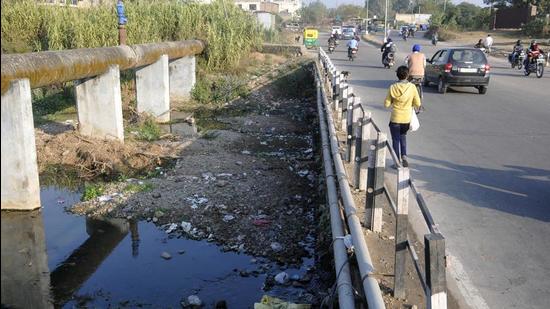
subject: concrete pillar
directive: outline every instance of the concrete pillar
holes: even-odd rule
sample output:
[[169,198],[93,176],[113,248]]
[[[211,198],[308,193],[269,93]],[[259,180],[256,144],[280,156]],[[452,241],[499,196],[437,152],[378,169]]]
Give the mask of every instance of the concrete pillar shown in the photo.
[[162,55],[159,60],[154,63],[136,70],[136,88],[137,110],[140,113],[148,113],[157,118],[158,122],[170,122],[169,72],[168,57],[167,55]]
[[118,64],[110,67],[106,73],[95,77],[82,80],[76,86],[77,109],[78,113],[79,130],[82,135],[103,139],[116,139],[120,141],[124,141],[124,135],[120,79],[120,74]]
[[194,56],[188,56],[171,61],[169,65],[169,69],[170,99],[178,100],[187,99],[191,96],[191,91],[196,83],[196,64]]
[[12,81],[9,88],[1,97],[1,204],[1,209],[33,210],[40,207],[40,192],[34,129],[30,83],[28,79]]

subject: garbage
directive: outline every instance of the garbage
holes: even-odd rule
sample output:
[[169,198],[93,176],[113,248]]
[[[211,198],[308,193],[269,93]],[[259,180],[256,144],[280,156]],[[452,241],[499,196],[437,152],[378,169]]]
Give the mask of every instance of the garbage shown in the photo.
[[354,251],[354,248],[352,236],[349,234],[348,234],[344,236],[344,244],[348,250],[349,251]]
[[288,273],[284,272],[281,272],[275,276],[275,281],[280,284],[285,284],[289,281],[289,277]]
[[188,296],[187,300],[189,304],[189,305],[196,306],[201,306],[202,304],[202,302],[200,298],[196,295],[191,295],[189,296]]
[[184,232],[189,233],[191,232],[192,228],[192,226],[190,222],[182,221],[181,226]]
[[254,305],[254,309],[310,309],[312,305],[306,304],[297,304],[283,301],[283,300],[273,297],[266,295],[264,295],[261,300],[260,303],[255,303]]
[[197,209],[199,204],[200,205],[201,205],[208,202],[209,201],[208,198],[202,197],[200,197],[196,194],[192,196],[194,197],[189,197],[185,199],[190,202],[192,204],[191,207],[193,209]]
[[162,252],[161,255],[161,257],[165,259],[166,260],[167,260],[171,259],[171,255],[167,252]]
[[295,274],[291,276],[290,279],[294,281],[296,281],[300,280],[300,276],[299,274]]
[[234,175],[230,173],[221,173],[216,175],[218,177],[231,177]]
[[313,152],[313,150],[314,149],[310,148],[306,150],[305,149],[304,154],[308,154]]
[[253,225],[258,226],[265,226],[270,224],[271,222],[270,220],[264,219],[256,219],[252,221]]
[[236,218],[232,215],[225,215],[222,220],[225,222],[229,222],[235,219]]
[[298,170],[298,174],[300,177],[304,177],[308,175],[309,173],[309,171],[307,170],[300,170],[299,172]]
[[247,150],[244,150],[240,152],[242,153],[240,154],[249,155],[251,154],[251,152]]
[[283,248],[281,244],[277,242],[272,242],[271,245],[270,245],[273,251],[278,252],[282,250]]
[[112,200],[112,196],[110,195],[101,195],[103,196],[99,196],[98,199],[99,202],[107,202]]
[[167,234],[169,234],[175,230],[176,228],[177,230],[178,225],[176,223],[172,223],[172,225],[171,223],[166,231]]

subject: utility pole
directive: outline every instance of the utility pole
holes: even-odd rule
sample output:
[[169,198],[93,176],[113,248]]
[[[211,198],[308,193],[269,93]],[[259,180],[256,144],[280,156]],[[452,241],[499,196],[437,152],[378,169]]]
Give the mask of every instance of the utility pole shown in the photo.
[[386,0],[385,5],[385,10],[384,27],[384,42],[388,41],[387,40],[387,22],[388,6],[388,0]]

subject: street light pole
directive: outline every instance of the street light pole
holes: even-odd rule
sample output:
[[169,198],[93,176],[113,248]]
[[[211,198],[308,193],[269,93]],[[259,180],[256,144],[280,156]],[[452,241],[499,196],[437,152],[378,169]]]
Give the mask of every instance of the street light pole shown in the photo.
[[387,22],[388,6],[388,0],[386,0],[385,5],[385,10],[384,27],[384,42],[388,41],[387,40]]

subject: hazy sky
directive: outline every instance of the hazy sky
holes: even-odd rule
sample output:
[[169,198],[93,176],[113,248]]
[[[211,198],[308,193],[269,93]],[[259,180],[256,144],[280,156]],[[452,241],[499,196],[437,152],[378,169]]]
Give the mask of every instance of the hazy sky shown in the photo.
[[[330,7],[335,7],[342,4],[354,4],[363,6],[365,2],[365,0],[321,0],[327,7],[332,8]],[[483,0],[464,0],[466,1],[458,0],[449,0],[447,1],[452,1],[453,3],[458,4],[462,2],[467,2],[483,6]],[[308,3],[313,2],[316,0],[303,0],[304,4],[310,4]]]

